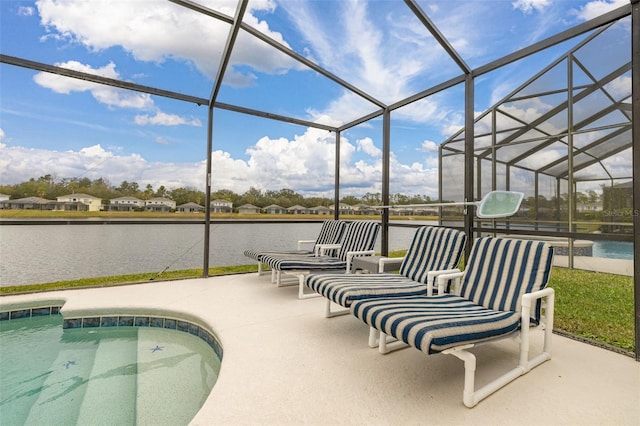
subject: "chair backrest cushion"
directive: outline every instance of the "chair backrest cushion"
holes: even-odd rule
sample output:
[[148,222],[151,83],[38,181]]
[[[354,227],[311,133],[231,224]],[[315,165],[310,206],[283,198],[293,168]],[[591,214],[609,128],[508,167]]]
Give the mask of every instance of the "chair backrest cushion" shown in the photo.
[[[549,244],[541,241],[522,240],[503,238],[484,237],[476,240],[466,265],[464,277],[460,289],[460,295],[481,305],[492,310],[521,312],[521,295],[543,289],[547,284],[550,276],[553,254],[553,249]],[[539,307],[537,305],[534,320],[538,320],[540,316]]]
[[426,283],[430,271],[444,270],[456,268],[461,258],[466,241],[466,236],[463,232],[449,228],[441,227],[435,227],[426,226],[417,229],[410,246],[401,265],[399,273],[417,282]]
[[341,260],[346,261],[347,252],[373,250],[380,227],[378,223],[370,221],[354,221],[348,223],[345,229],[343,237],[341,241],[341,246],[337,256]]
[[[315,243],[316,245],[325,244],[336,244],[340,243],[342,237],[346,226],[346,222],[339,220],[327,220],[322,223],[321,229]],[[327,255],[334,257],[337,255],[337,250],[331,250],[327,252]]]

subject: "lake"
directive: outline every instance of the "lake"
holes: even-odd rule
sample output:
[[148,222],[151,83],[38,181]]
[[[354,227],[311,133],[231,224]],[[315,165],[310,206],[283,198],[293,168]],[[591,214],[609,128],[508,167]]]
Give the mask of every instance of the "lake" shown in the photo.
[[[0,225],[0,286],[21,285],[93,277],[174,270],[202,268],[204,248],[203,224],[123,224],[112,223],[88,225]],[[209,267],[246,264],[254,262],[242,254],[248,248],[279,250],[295,250],[298,239],[315,239],[321,227],[321,223],[283,223],[272,221],[256,223],[211,223]],[[633,243],[595,241],[593,256],[602,257],[633,259]],[[415,230],[407,227],[389,227],[389,250],[399,250],[408,248]],[[410,221],[415,225],[438,224],[430,221]],[[375,250],[380,251],[379,240]]]
[[[116,224],[112,223],[107,225],[20,225],[0,226],[0,286],[21,285],[93,277],[174,270],[202,268],[204,253],[203,224]],[[277,250],[294,250],[299,239],[315,239],[321,227],[321,223],[280,223],[272,221],[257,223],[247,223],[211,224],[209,267],[248,264],[254,261],[243,255],[244,250],[251,248]],[[415,231],[411,228],[394,228],[390,229],[389,250],[406,249]],[[437,222],[419,222],[423,224],[437,224]],[[375,250],[380,251],[379,240]]]

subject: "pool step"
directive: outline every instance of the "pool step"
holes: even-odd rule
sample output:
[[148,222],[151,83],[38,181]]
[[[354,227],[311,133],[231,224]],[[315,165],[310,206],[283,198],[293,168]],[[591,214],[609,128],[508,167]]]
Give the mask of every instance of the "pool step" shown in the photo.
[[102,338],[95,355],[94,367],[91,373],[91,379],[86,391],[76,424],[81,425],[97,425],[101,424],[118,425],[130,425],[135,423],[136,401],[137,343],[131,339],[119,338],[115,332],[113,337]]
[[169,425],[186,424],[191,420],[191,416],[198,410],[202,402],[194,391],[203,386],[207,379],[209,367],[203,363],[200,354],[193,350],[195,344],[207,345],[198,338],[187,333],[170,330],[148,329],[140,328],[138,336],[138,399],[137,424]]
[[43,383],[38,399],[33,405],[24,425],[46,425],[50,424],[63,425],[72,425],[77,423],[77,418],[87,385],[87,381],[90,376],[97,345],[93,347],[86,347],[86,342],[65,342],[64,346],[59,352],[57,357],[51,366],[47,379]]

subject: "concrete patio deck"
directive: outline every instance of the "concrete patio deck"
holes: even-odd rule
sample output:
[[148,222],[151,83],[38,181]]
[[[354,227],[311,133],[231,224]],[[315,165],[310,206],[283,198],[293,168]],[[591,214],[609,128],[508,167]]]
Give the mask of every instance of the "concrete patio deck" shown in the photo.
[[[640,363],[629,357],[556,335],[553,343],[553,358],[470,409],[462,404],[464,369],[461,360],[445,355],[425,356],[412,348],[383,356],[367,346],[368,328],[351,315],[328,319],[323,317],[325,302],[322,298],[297,300],[297,287],[276,288],[268,277],[249,274],[84,290],[75,290],[0,297],[1,308],[39,300],[61,299],[66,301],[62,313],[135,312],[143,314],[171,313],[209,326],[219,337],[225,350],[219,378],[210,396],[192,421],[192,425],[339,425],[439,424],[443,425],[640,425]],[[517,343],[509,340],[473,349],[478,358],[477,385],[513,367],[517,361]],[[535,333],[533,353],[541,347],[541,333]]]

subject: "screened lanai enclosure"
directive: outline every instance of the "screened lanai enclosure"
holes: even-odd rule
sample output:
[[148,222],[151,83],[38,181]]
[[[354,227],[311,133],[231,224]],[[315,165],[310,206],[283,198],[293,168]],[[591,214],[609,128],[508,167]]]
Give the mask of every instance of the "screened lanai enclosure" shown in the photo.
[[[557,33],[540,37],[535,27],[518,29],[509,21],[496,21],[478,31],[459,23],[490,19],[491,2],[472,2],[485,7],[480,11],[461,1],[372,1],[359,8],[361,2],[319,1],[307,10],[302,3],[286,0],[278,2],[171,0],[164,2],[140,1],[130,14],[140,14],[126,24],[131,43],[120,42],[135,60],[145,55],[135,49],[149,33],[137,35],[136,30],[159,7],[166,8],[167,20],[154,30],[160,43],[171,45],[178,36],[187,34],[193,40],[191,56],[164,55],[152,70],[162,76],[152,79],[121,78],[117,73],[98,72],[63,61],[60,52],[25,52],[18,40],[19,28],[4,36],[1,55],[3,78],[16,72],[44,74],[142,94],[196,111],[205,123],[197,141],[207,164],[198,176],[206,195],[203,240],[203,269],[208,275],[211,246],[217,244],[211,217],[211,193],[224,187],[226,167],[215,154],[220,140],[239,131],[228,122],[241,116],[245,128],[258,128],[272,122],[317,131],[334,146],[330,156],[315,155],[315,164],[290,162],[284,169],[303,168],[299,176],[316,173],[315,180],[329,179],[335,205],[365,183],[373,187],[383,205],[395,204],[394,194],[406,192],[411,182],[433,192],[432,201],[447,202],[475,201],[491,190],[511,190],[525,193],[521,209],[514,217],[486,220],[476,218],[473,206],[438,207],[440,224],[464,229],[470,240],[485,233],[551,240],[569,267],[579,267],[579,260],[593,256],[593,245],[601,241],[624,242],[640,248],[640,147],[640,7],[638,1],[623,1]],[[46,8],[65,2],[37,1],[49,38],[68,38],[109,58],[110,49],[55,22]],[[636,349],[640,340],[640,255],[632,249],[635,302]],[[374,10],[384,17],[373,25],[403,22],[382,35],[354,24],[361,16]],[[390,219],[388,208],[379,211],[382,228],[380,250],[386,256],[393,230],[406,225]],[[360,32],[361,45],[342,50],[328,34]],[[362,162],[346,162],[344,156],[369,151],[378,159],[372,174]],[[480,39],[478,46],[496,46],[491,54],[465,48],[463,34]],[[423,165],[398,160],[401,154],[412,153],[432,152]],[[332,94],[337,101],[319,113],[319,94]],[[508,2],[529,14],[535,2]],[[381,56],[391,60],[349,62],[352,55],[367,58]],[[401,63],[396,56],[401,42],[411,46]],[[159,65],[171,59],[187,65],[178,69]],[[92,14],[92,1],[72,13]],[[358,77],[356,70],[369,66],[369,80]],[[319,192],[312,184],[299,188],[293,180],[288,187]],[[286,40],[281,36],[285,28],[300,35]],[[139,68],[130,75],[145,75],[152,68]],[[395,83],[402,78],[410,82],[400,90]],[[269,179],[275,180],[280,170],[274,168]],[[531,37],[516,38],[521,32],[532,32]],[[242,81],[249,81],[244,91],[237,89]],[[353,139],[364,141],[351,151]],[[209,28],[212,32],[194,33],[197,28]],[[120,23],[108,22],[114,32]],[[266,142],[280,143],[275,135]],[[259,57],[246,53],[255,48]],[[425,65],[438,61],[434,69]]]
[[[516,233],[527,234],[534,229],[537,235],[569,237],[569,242],[580,233],[616,234],[615,239],[632,241],[633,235],[631,182],[633,178],[632,169],[619,166],[632,157],[632,61],[626,53],[631,51],[630,39],[622,37],[626,23],[622,19],[599,28],[494,105],[475,117],[473,130],[474,194],[476,198],[492,190],[515,190],[525,193],[526,203],[517,216],[501,223],[489,224]],[[465,195],[462,189],[445,182],[455,182],[456,172],[461,169],[465,159],[465,128],[461,130],[440,144],[440,171],[441,193],[445,199],[460,199]],[[604,197],[598,202],[585,196],[593,186],[601,188]]]

